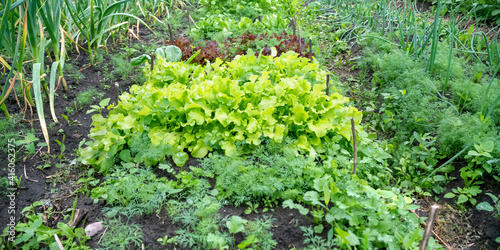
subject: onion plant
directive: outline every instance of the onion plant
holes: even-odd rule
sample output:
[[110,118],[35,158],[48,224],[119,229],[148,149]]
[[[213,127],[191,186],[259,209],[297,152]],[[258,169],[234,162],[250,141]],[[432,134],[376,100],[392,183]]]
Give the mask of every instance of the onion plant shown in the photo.
[[33,66],[33,83],[35,98],[36,103],[37,107],[37,112],[40,123],[41,128],[48,148],[48,153],[50,153],[50,150],[49,137],[44,115],[43,106],[42,95],[40,89],[40,71],[41,63],[34,63]]
[[[145,23],[136,16],[127,12],[134,12],[134,10],[127,9],[129,0],[116,1],[106,0],[78,0],[74,1],[62,0],[20,0],[16,1],[0,0],[0,4],[3,8],[0,12],[0,49],[7,54],[0,56],[0,63],[4,71],[1,75],[3,79],[6,75],[6,82],[2,89],[0,99],[0,108],[8,119],[10,115],[4,102],[14,88],[14,84],[20,83],[26,105],[35,106],[32,95],[32,84],[25,80],[23,68],[27,59],[39,64],[39,75],[44,76],[44,58],[50,48],[53,52],[56,62],[51,69],[51,85],[57,80],[67,92],[68,90],[63,72],[66,55],[66,39],[70,41],[83,50],[88,52],[92,63],[94,63],[94,52],[98,47],[106,44],[106,39],[121,29],[125,30],[130,19],[134,19],[148,27]],[[48,88],[46,79],[42,77],[40,81],[44,88],[46,96],[53,101],[54,87]],[[165,10],[165,1],[154,1],[151,5],[143,6],[154,10],[150,13],[155,13],[155,9],[160,10]],[[80,36],[84,37],[87,44],[87,50],[79,45],[78,41]],[[58,120],[53,113],[53,120]],[[11,65],[9,63],[9,59],[12,59]],[[130,5],[133,9],[137,6]]]
[[106,39],[116,30],[120,27],[129,24],[128,19],[132,18],[137,20],[149,28],[149,26],[136,16],[125,12],[126,4],[132,0],[122,0],[117,2],[106,0],[75,1],[65,0],[67,13],[69,13],[75,26],[78,30],[76,37],[81,35],[85,38],[87,45],[87,49],[92,65],[94,62],[94,52],[98,46],[105,44]]

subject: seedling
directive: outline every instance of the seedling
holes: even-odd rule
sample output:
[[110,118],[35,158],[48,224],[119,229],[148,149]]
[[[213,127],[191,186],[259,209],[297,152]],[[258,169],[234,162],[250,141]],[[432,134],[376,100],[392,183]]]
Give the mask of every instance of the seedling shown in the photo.
[[35,148],[38,147],[47,146],[47,144],[42,142],[37,143],[35,147],[35,143],[40,140],[39,139],[32,133],[28,133],[24,139],[16,141],[16,144],[19,145],[24,145],[27,151],[25,151],[26,155],[27,153],[28,155],[25,159],[30,156],[30,155],[35,154]]
[[258,209],[259,205],[258,203],[253,204],[250,202],[246,202],[246,203],[249,207],[245,210],[245,214],[249,214],[253,212],[256,213],[258,213],[257,207]]
[[61,159],[62,159],[63,155],[65,151],[65,147],[64,143],[65,139],[65,134],[63,134],[62,142],[56,139],[55,142],[60,146],[60,150],[61,152],[59,156],[58,154],[58,158]]
[[232,216],[230,220],[226,222],[226,224],[229,230],[229,232],[233,234],[233,241],[235,241],[235,234],[241,232],[245,230],[245,223],[246,225],[248,221],[238,216]]
[[68,116],[67,116],[63,114],[61,114],[61,115],[68,124],[69,125],[70,124]]
[[95,112],[99,112],[100,115],[101,113],[102,108],[104,108],[109,105],[110,99],[111,98],[107,98],[102,100],[99,103],[99,105],[91,105],[91,110],[90,108],[87,112],[87,114]]
[[164,238],[158,238],[157,241],[160,242],[161,245],[167,246],[167,244],[172,244],[177,245],[177,241],[179,236],[175,236],[171,238],[170,239],[168,235],[165,235]]

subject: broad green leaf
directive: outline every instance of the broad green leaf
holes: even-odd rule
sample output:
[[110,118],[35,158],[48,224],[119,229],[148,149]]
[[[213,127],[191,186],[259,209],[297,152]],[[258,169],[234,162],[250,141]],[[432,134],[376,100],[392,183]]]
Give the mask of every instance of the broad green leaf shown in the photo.
[[394,225],[394,223],[390,221],[379,221],[377,225],[375,226],[376,230],[380,233],[383,233],[389,231]]
[[482,142],[481,145],[480,144],[482,150],[489,153],[490,151],[491,153],[494,149],[494,142],[492,141],[484,141],[486,142]]
[[321,234],[323,232],[324,226],[321,224],[319,224],[314,227],[314,232],[317,234]]
[[444,197],[445,198],[454,198],[456,195],[455,194],[450,192],[450,193],[445,194]]
[[457,201],[457,204],[460,204],[465,202],[469,199],[468,198],[466,195],[462,194],[460,194]]
[[121,151],[119,155],[120,159],[126,162],[130,162],[132,159],[130,154],[130,150],[124,150],[122,151]]
[[294,122],[298,125],[301,125],[308,120],[308,115],[306,111],[304,110],[304,106],[300,104],[297,105],[292,108],[293,115],[294,113],[293,118]]
[[182,56],[182,52],[181,49],[176,46],[172,45],[168,46],[166,46],[164,50],[165,52],[165,59],[170,62],[177,62],[181,61]]
[[188,123],[193,126],[194,125],[200,125],[204,123],[205,121],[205,112],[199,109],[193,109],[189,111],[188,116]]
[[230,233],[234,234],[244,231],[244,226],[248,221],[238,216],[232,216],[230,220],[226,222],[227,227],[228,227]]
[[131,60],[130,62],[131,66],[138,66],[151,59],[150,56],[146,55],[143,55],[136,57],[132,59]]
[[179,153],[174,154],[172,158],[173,158],[173,160],[176,165],[181,167],[188,161],[189,157],[186,153],[182,152],[177,152]]
[[309,191],[305,193],[303,198],[304,198],[305,201],[309,201],[315,203],[319,203],[319,194],[317,192],[313,191]]
[[476,208],[477,210],[490,211],[488,212],[494,211],[494,207],[492,206],[487,202],[482,202],[478,204],[477,204]]
[[324,120],[321,120],[317,121],[308,123],[308,126],[310,130],[314,132],[316,136],[321,138],[321,137],[325,136],[328,130],[332,126],[328,121]]
[[211,150],[211,147],[207,145],[204,143],[203,139],[199,139],[197,142],[196,146],[194,148],[191,153],[192,156],[196,158],[201,158],[205,157],[207,153]]

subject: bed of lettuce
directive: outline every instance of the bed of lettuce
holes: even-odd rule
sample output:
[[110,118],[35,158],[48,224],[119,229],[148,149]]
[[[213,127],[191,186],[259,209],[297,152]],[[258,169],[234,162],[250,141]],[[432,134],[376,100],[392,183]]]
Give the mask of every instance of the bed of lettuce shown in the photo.
[[362,131],[359,125],[362,113],[355,108],[345,105],[349,100],[336,92],[326,95],[326,72],[319,69],[319,65],[306,58],[300,58],[292,51],[279,57],[246,55],[237,57],[231,62],[216,61],[203,67],[182,62],[169,62],[162,59],[158,60],[152,72],[145,66],[145,73],[148,80],[143,86],[135,85],[130,88],[130,93],[124,93],[120,98],[119,104],[111,109],[106,119],[99,113],[93,115],[90,136],[93,141],[87,142],[88,146],[79,152],[86,163],[90,163],[102,172],[110,170],[116,163],[123,162],[142,163],[146,166],[153,166],[165,160],[168,155],[172,157],[176,165],[183,166],[191,156],[201,158],[215,150],[229,156],[247,154],[265,138],[280,143],[285,136],[290,136],[295,139],[297,148],[306,153],[313,155],[323,151],[324,142],[336,135],[342,135],[347,141],[352,139],[350,117],[354,118],[357,130]]

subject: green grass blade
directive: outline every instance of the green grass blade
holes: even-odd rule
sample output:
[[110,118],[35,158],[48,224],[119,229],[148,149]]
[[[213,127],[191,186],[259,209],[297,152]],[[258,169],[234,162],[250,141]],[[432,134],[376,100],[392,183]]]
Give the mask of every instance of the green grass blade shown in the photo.
[[39,63],[34,63],[33,66],[33,86],[35,98],[37,112],[39,119],[41,128],[46,142],[48,146],[48,153],[50,153],[50,148],[48,131],[47,128],[44,115],[43,106],[42,96],[40,82],[40,68],[41,64]]

